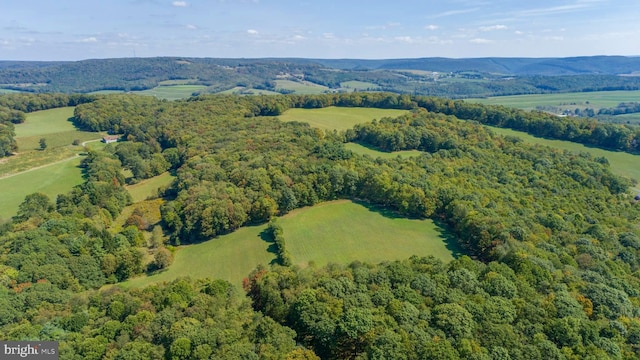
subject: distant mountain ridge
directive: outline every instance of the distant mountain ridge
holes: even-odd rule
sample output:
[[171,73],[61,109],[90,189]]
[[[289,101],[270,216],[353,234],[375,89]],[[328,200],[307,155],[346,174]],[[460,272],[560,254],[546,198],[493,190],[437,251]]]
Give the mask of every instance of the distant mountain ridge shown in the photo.
[[323,86],[332,92],[343,91],[342,83],[353,81],[370,84],[369,88],[381,91],[455,97],[475,97],[537,93],[612,90],[640,90],[640,77],[619,75],[640,75],[640,57],[610,56],[590,56],[561,58],[501,58],[497,57],[456,59],[448,58],[382,59],[378,60],[356,59],[266,58],[205,58],[171,57],[91,59],[78,61],[0,61],[0,89],[36,92],[84,93],[103,90],[134,91],[150,89],[170,81],[179,80],[186,84],[207,86],[204,92],[212,93],[239,88],[286,92],[291,90],[278,88],[278,81],[285,79],[302,83],[311,83]]
[[375,60],[339,59],[333,60],[311,59],[310,61],[330,67],[342,69],[354,69],[359,68],[373,70],[390,70],[407,69],[444,72],[471,71],[509,75],[546,75],[544,76],[599,74],[614,75],[629,74],[640,71],[640,57],[612,56],[589,56],[585,57],[545,58],[504,58],[498,57],[476,58],[443,58],[439,57],[429,58],[401,59]]

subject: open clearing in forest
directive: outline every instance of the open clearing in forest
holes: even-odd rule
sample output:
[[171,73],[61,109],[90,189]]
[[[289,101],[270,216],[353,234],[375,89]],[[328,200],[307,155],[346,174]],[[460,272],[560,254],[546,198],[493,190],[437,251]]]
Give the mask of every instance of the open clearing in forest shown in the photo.
[[373,158],[381,158],[386,159],[395,158],[399,156],[404,158],[411,157],[420,156],[423,152],[416,150],[411,150],[390,152],[386,152],[382,151],[356,143],[346,143],[345,148],[357,154],[363,155],[367,155]]
[[52,202],[55,202],[57,194],[68,192],[73,186],[81,184],[83,180],[79,166],[81,159],[80,157],[75,157],[54,164],[1,179],[0,184],[0,221],[5,221],[16,214],[19,206],[27,195],[36,192],[41,192],[49,196]]
[[24,123],[15,125],[16,137],[20,138],[41,135],[46,135],[54,133],[78,130],[69,119],[73,117],[75,107],[61,107],[63,108],[47,109],[49,110],[38,111],[26,114],[26,120]]
[[524,132],[501,128],[493,127],[488,127],[496,133],[506,136],[514,136],[520,138],[528,143],[537,144],[575,152],[587,152],[591,154],[595,157],[605,157],[609,162],[611,169],[615,174],[635,179],[640,180],[640,168],[638,165],[640,162],[640,156],[631,154],[624,152],[611,151],[593,147],[588,147],[584,145],[568,141],[548,139],[535,137]]
[[148,199],[146,198],[157,196],[157,189],[163,187],[167,186],[171,184],[176,177],[170,174],[172,173],[166,172],[151,178],[143,180],[136,184],[132,185],[126,186],[127,189],[131,195],[134,203]]
[[[413,255],[423,256],[432,255],[446,261],[452,260],[457,250],[451,242],[447,242],[447,233],[430,220],[417,220],[401,218],[365,205],[345,200],[339,200],[293,211],[279,219],[284,232],[285,241],[294,263],[305,266],[311,261],[320,266],[329,262],[348,263],[356,260],[374,262],[407,258]],[[259,264],[267,265],[275,259],[273,244],[262,239],[261,233],[266,229],[266,225],[244,227],[232,233],[199,244],[183,246],[176,252],[174,262],[167,270],[153,275],[136,278],[123,283],[124,287],[141,287],[157,282],[168,281],[183,276],[221,278],[239,285],[244,277]]]
[[142,91],[137,91],[133,93],[144,95],[149,95],[154,96],[161,99],[171,100],[175,100],[187,98],[191,97],[194,93],[199,92],[207,88],[206,86],[202,85],[162,85],[154,88]]
[[413,255],[422,256],[432,255],[444,261],[450,261],[458,251],[452,242],[446,242],[449,237],[445,231],[429,219],[409,219],[399,216],[394,213],[376,208],[364,203],[358,203],[346,200],[339,200],[319,204],[312,207],[295,210],[280,219],[284,234],[285,242],[295,264],[303,266],[312,261],[319,266],[332,262],[347,263],[357,260],[370,263],[407,258]]
[[280,93],[268,90],[248,88],[241,86],[236,86],[236,87],[226,90],[218,92],[217,94],[236,95],[280,95]]
[[95,132],[79,131],[70,120],[73,116],[75,107],[63,107],[28,113],[24,123],[15,125],[16,139],[19,149],[19,153],[31,152],[33,151],[40,152],[40,139],[44,138],[48,148],[43,152],[45,153],[59,147],[68,147],[74,151],[82,151],[82,146],[72,146],[73,140],[87,141],[101,138],[102,134]]
[[380,89],[379,85],[372,83],[353,80],[354,81],[348,81],[340,83],[341,88],[346,89],[348,89],[354,91],[373,91],[378,90]]
[[[78,131],[69,119],[73,116],[74,107],[64,107],[28,113],[25,122],[15,126],[18,154],[4,159],[0,166],[0,217],[6,219],[16,214],[17,208],[26,195],[36,192],[42,192],[47,194],[53,202],[58,194],[67,192],[74,186],[83,182],[81,170],[78,166],[82,158],[77,155],[85,149],[79,145],[71,145],[74,140],[86,141],[100,139],[101,133]],[[41,137],[45,139],[47,146],[45,150],[39,150]]]
[[336,130],[340,131],[350,129],[357,124],[369,122],[375,119],[380,119],[386,117],[390,117],[394,118],[409,112],[408,110],[385,109],[371,108],[347,107],[338,107],[333,106],[329,107],[314,109],[301,109],[299,108],[289,109],[279,116],[280,121],[296,121],[309,123],[312,127],[316,127],[325,130]]
[[276,86],[276,91],[281,90],[285,90],[292,91],[296,94],[320,94],[324,93],[330,89],[325,86],[320,85],[309,82],[303,81],[302,82],[289,80],[275,80]]

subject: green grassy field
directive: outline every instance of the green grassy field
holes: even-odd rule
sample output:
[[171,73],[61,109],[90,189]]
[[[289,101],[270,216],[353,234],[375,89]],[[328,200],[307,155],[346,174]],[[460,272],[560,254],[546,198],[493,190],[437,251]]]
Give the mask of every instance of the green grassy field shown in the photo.
[[400,157],[407,157],[418,156],[422,154],[422,152],[417,150],[413,150],[392,152],[385,152],[370,148],[357,143],[346,143],[345,148],[352,151],[357,154],[370,156],[373,158],[377,158],[379,157],[385,159]]
[[276,91],[281,89],[286,90],[291,90],[298,94],[321,94],[330,89],[329,88],[316,84],[308,82],[300,82],[288,80],[276,80]]
[[[73,116],[75,107],[64,107],[28,113],[25,122],[15,126],[17,144],[21,153],[40,149],[39,142],[41,138],[45,139],[48,150],[59,147],[70,146],[74,140],[84,141],[98,139],[102,136],[100,133],[94,132],[79,131],[70,120]],[[81,150],[81,147],[77,147],[73,150]]]
[[[0,162],[0,176],[5,177],[0,180],[0,216],[4,218],[15,215],[15,211],[26,195],[36,192],[43,192],[55,200],[57,194],[66,192],[83,181],[79,165],[81,158],[76,155],[84,150],[81,145],[71,145],[74,140],[86,141],[100,138],[102,134],[90,132],[78,131],[69,120],[73,115],[74,107],[65,107],[35,112],[27,114],[26,121],[15,126],[18,148],[18,154],[4,159]],[[47,147],[44,151],[40,150],[39,142],[42,137],[46,140]]]
[[16,133],[16,137],[27,137],[43,135],[62,132],[73,131],[77,130],[73,124],[69,119],[73,117],[75,107],[64,107],[62,108],[58,108],[28,113],[25,122],[15,126]]
[[122,90],[99,90],[97,91],[89,92],[89,94],[103,95],[112,94],[121,94],[126,92]]
[[351,128],[356,124],[368,122],[374,119],[380,119],[384,117],[396,117],[408,112],[408,110],[382,109],[372,108],[330,107],[315,109],[289,109],[279,116],[279,119],[283,121],[294,121],[307,122],[313,127],[329,130],[346,130]]
[[357,81],[353,80],[355,81],[348,81],[340,83],[341,88],[349,89],[353,89],[355,91],[376,90],[378,90],[380,87],[376,84],[368,82]]
[[176,79],[172,80],[166,80],[158,82],[159,86],[163,86],[182,85],[191,85],[198,81],[197,79]]
[[640,156],[622,152],[610,151],[592,147],[588,147],[583,145],[567,141],[546,139],[532,136],[524,132],[516,131],[510,129],[506,129],[493,127],[488,127],[498,134],[505,135],[516,136],[529,143],[538,144],[565,150],[577,152],[587,152],[597,157],[604,157],[608,159],[612,171],[616,174],[640,180],[640,167],[637,166],[640,164]]
[[83,179],[79,165],[82,158],[76,157],[47,166],[8,177],[0,179],[0,213],[0,218],[6,220],[16,214],[19,204],[23,201],[25,196],[35,192],[42,192],[49,196],[54,203],[57,195],[68,191],[74,186],[82,183]]
[[296,210],[280,219],[286,243],[294,263],[303,266],[312,261],[320,266],[330,262],[347,263],[357,260],[375,263],[388,260],[404,259],[414,255],[423,256],[432,255],[445,261],[453,260],[453,253],[458,251],[447,244],[445,232],[430,220],[416,220],[399,217],[389,212],[382,211],[366,205],[344,200],[321,203],[313,207]]
[[157,194],[157,189],[169,185],[176,178],[168,172],[164,173],[149,179],[144,180],[136,184],[132,185],[126,187],[133,199],[134,203],[144,200]]
[[237,95],[280,95],[280,93],[272,91],[259,89],[250,89],[245,87],[239,86],[238,86],[231,89],[219,92],[216,94]]
[[[296,210],[280,219],[287,245],[295,264],[305,266],[311,261],[321,265],[329,262],[346,263],[357,260],[375,262],[405,258],[415,255],[433,255],[445,261],[452,260],[456,249],[447,248],[446,234],[430,220],[413,220],[398,218],[350,201],[341,200],[319,204],[313,207]],[[272,245],[261,238],[261,232],[266,229],[266,225],[243,227],[233,233],[195,245],[182,246],[177,252],[173,263],[166,271],[153,275],[136,278],[121,284],[126,287],[139,287],[162,281],[168,281],[182,276],[203,277],[207,276],[228,280],[237,285],[259,264],[267,265],[275,259],[274,254],[267,249]]]
[[203,85],[163,85],[147,90],[136,92],[133,93],[144,95],[149,95],[154,96],[161,99],[172,100],[176,100],[191,97],[194,92],[199,92],[207,87]]
[[267,251],[270,244],[261,238],[260,233],[266,229],[266,225],[244,227],[230,234],[203,243],[181,247],[176,253],[173,264],[165,271],[148,276],[144,276],[132,279],[121,285],[125,287],[143,287],[154,283],[172,280],[182,276],[219,278],[230,281],[236,285],[240,285],[243,278],[247,276],[258,264],[268,265],[275,257],[273,253]]
[[634,91],[610,91],[588,92],[568,93],[546,94],[521,95],[509,96],[490,97],[482,99],[464,99],[468,102],[475,102],[484,104],[501,105],[528,110],[536,109],[537,106],[565,106],[570,109],[578,107],[583,108],[586,106],[597,110],[603,107],[615,107],[621,102],[636,102],[640,101],[640,90]]

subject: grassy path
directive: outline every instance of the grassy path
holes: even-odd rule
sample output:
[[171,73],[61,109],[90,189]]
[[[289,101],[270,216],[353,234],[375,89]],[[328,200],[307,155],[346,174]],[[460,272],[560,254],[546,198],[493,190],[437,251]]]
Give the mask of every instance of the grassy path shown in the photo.
[[[80,154],[76,154],[73,156],[56,161],[41,165],[30,168],[19,172],[2,175],[0,175],[0,180],[16,176],[22,175],[29,172],[41,169],[68,161],[75,159],[81,156]],[[81,146],[86,147],[86,143],[95,142],[101,141],[101,139],[96,139],[94,140],[90,140],[82,142]]]
[[45,168],[52,166],[72,160],[81,157],[79,156],[81,155],[77,154],[76,155],[71,157],[60,160],[42,165],[34,167],[15,173],[8,174],[0,176],[0,180],[1,180],[17,176],[23,175],[27,173]]

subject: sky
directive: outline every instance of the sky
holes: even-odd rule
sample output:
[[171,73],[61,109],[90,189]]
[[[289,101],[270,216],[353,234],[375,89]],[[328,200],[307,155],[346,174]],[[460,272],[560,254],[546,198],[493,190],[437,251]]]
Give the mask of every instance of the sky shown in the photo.
[[605,55],[640,56],[640,3],[635,0],[400,0],[143,0],[0,0],[0,60],[80,60],[94,58],[146,57],[165,56],[233,58],[292,57],[333,59],[340,58],[379,59],[432,57],[468,58],[479,57],[555,57]]

